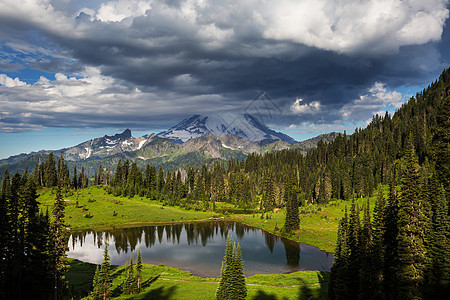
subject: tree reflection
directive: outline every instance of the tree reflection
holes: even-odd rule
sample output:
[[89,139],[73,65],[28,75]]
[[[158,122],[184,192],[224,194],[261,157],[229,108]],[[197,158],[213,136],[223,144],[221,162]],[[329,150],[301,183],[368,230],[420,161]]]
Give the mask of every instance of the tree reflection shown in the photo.
[[286,255],[287,265],[293,268],[295,268],[299,266],[300,262],[300,244],[296,242],[292,241],[289,240],[285,238],[281,238],[281,240],[284,246]]
[[[214,236],[220,236],[225,241],[230,232],[234,232],[239,239],[243,239],[245,234],[249,232],[254,232],[261,229],[253,228],[240,223],[228,222],[205,222],[165,225],[149,226],[115,229],[103,231],[80,231],[72,233],[72,249],[79,245],[81,248],[85,241],[87,236],[92,235],[95,243],[99,249],[103,247],[104,241],[114,240],[115,248],[118,254],[130,251],[135,252],[140,243],[144,242],[146,248],[150,248],[155,244],[157,238],[159,243],[165,243],[180,244],[180,240],[185,237],[188,245],[198,245],[200,243],[205,247]],[[300,244],[281,237],[281,240],[285,249],[287,264],[292,267],[298,267],[300,260]],[[280,238],[266,231],[262,231],[265,243],[272,255],[275,245]]]

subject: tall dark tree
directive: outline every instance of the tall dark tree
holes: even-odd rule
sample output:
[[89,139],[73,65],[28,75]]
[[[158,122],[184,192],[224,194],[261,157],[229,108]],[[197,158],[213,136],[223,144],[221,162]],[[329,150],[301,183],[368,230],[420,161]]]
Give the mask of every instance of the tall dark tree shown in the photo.
[[232,238],[228,237],[227,239],[225,255],[221,270],[221,277],[218,288],[216,292],[216,299],[244,299],[247,295],[247,291],[245,283],[245,278],[244,274],[242,256],[239,245],[233,245]]
[[421,197],[420,174],[420,169],[412,141],[411,135],[407,142],[405,153],[405,166],[403,170],[401,192],[399,201],[398,220],[398,259],[399,261],[397,273],[398,283],[398,295],[399,299],[415,299],[423,297],[422,288],[423,290],[424,274],[425,270],[428,263],[427,259],[426,236],[429,222],[425,208],[425,200]]
[[61,193],[61,189],[58,185],[53,210],[53,217],[52,230],[54,242],[54,299],[58,299],[66,292],[67,284],[65,278],[65,273],[67,272],[66,255],[67,250],[68,252],[67,237],[67,226],[65,223],[65,203]]
[[429,273],[426,286],[427,292],[427,297],[430,299],[445,299],[450,293],[450,220],[449,218],[446,197],[446,193],[442,184],[438,192],[437,202],[434,207],[432,222],[431,261],[428,273]]
[[287,186],[286,186],[284,195],[286,204],[286,218],[284,227],[287,232],[298,229],[300,224],[299,214],[298,201],[298,188],[293,178],[291,178]]
[[53,153],[50,153],[47,158],[47,159],[44,163],[43,173],[44,179],[44,185],[50,187],[56,186],[58,182],[57,171],[55,165],[55,159]]
[[373,222],[372,241],[370,247],[370,253],[371,271],[370,269],[371,282],[372,298],[381,299],[385,299],[383,284],[383,280],[385,260],[385,255],[386,247],[384,239],[386,232],[385,216],[386,208],[386,202],[383,194],[383,190],[380,188],[376,203],[375,204],[373,215]]

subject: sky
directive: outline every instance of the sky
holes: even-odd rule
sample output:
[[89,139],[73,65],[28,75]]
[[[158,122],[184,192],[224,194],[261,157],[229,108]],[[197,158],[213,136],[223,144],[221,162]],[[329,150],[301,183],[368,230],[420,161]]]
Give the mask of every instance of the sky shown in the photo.
[[137,136],[167,129],[190,115],[223,112],[251,113],[270,127],[300,140],[333,131],[352,133],[356,127],[363,127],[377,114],[391,113],[438,78],[441,72],[450,65],[449,1],[439,0],[158,0],[152,1],[130,0],[101,1],[97,0],[0,0],[0,159],[24,152],[58,149],[75,145],[89,139],[130,129]]

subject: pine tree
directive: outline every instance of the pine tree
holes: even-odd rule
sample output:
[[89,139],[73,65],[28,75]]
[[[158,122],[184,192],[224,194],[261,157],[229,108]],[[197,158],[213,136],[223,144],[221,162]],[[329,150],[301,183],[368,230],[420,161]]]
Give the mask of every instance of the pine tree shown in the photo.
[[243,265],[242,256],[239,244],[237,246],[233,244],[232,238],[228,237],[227,239],[225,255],[221,270],[221,277],[218,288],[216,292],[216,299],[244,299],[247,295]]
[[297,191],[297,187],[292,177],[291,179],[287,186],[286,186],[284,195],[286,203],[286,218],[284,228],[286,232],[290,232],[299,228],[300,222],[299,215],[298,202]]
[[235,299],[239,300],[241,299],[245,299],[247,295],[247,290],[245,281],[245,277],[244,273],[242,256],[239,244],[233,249],[233,268],[232,272],[233,292],[231,295],[231,299]]
[[136,276],[135,280],[136,286],[136,290],[138,294],[141,292],[141,288],[142,276],[141,271],[142,273],[142,261],[141,252],[139,248],[136,263]]
[[99,300],[102,298],[100,294],[100,269],[99,265],[97,265],[95,273],[93,280],[93,290],[90,294],[90,295],[93,299],[94,300]]
[[394,165],[391,175],[391,180],[389,188],[389,197],[385,207],[385,212],[383,222],[385,224],[386,228],[383,239],[385,247],[384,246],[385,253],[383,271],[383,275],[384,295],[386,299],[396,299],[397,295],[397,286],[398,286],[396,273],[398,266],[398,242],[397,238],[398,232],[398,200],[396,188],[396,168]]
[[450,222],[449,218],[447,204],[444,187],[442,185],[438,192],[437,202],[434,207],[434,212],[432,220],[432,239],[431,258],[429,274],[427,285],[428,290],[427,295],[429,299],[445,299],[450,293]]
[[329,289],[329,295],[330,299],[349,299],[352,294],[350,291],[348,284],[349,251],[347,242],[348,240],[347,236],[348,234],[348,226],[347,207],[345,209],[344,217],[340,221],[338,227],[338,231],[337,240],[333,265],[331,269]]
[[359,272],[361,265],[361,259],[360,238],[361,230],[359,214],[359,208],[356,204],[353,198],[350,211],[348,227],[347,238],[347,242],[349,253],[349,260],[347,278],[348,290],[354,290],[354,293],[359,290],[360,279],[359,278]]
[[227,239],[224,260],[222,263],[221,274],[221,278],[219,282],[219,286],[216,292],[216,299],[232,299],[230,293],[230,285],[233,260],[233,248],[232,239],[230,235]]
[[399,262],[397,274],[398,282],[398,299],[415,299],[423,297],[422,288],[427,261],[426,237],[427,229],[429,222],[424,206],[424,199],[422,199],[420,183],[420,171],[417,158],[415,153],[411,135],[409,136],[405,152],[405,166],[402,181],[401,192],[399,201],[398,222],[398,258]]
[[125,278],[122,287],[122,292],[125,294],[134,294],[134,269],[133,258],[133,254],[131,253],[130,261],[125,270]]
[[74,166],[74,167],[74,171],[73,176],[72,187],[75,189],[79,188],[78,187],[77,170],[76,166]]
[[371,270],[370,272],[372,280],[371,290],[375,298],[384,299],[383,278],[384,273],[385,255],[385,247],[384,238],[386,230],[385,219],[385,207],[386,203],[383,194],[383,190],[380,188],[377,200],[375,204],[373,216],[373,221],[372,225],[373,229],[372,234],[372,239],[370,253]]
[[52,227],[54,243],[54,295],[55,299],[59,298],[59,295],[63,295],[66,288],[65,273],[67,271],[66,260],[66,253],[68,249],[67,243],[65,217],[65,204],[61,194],[61,189],[58,185],[53,211],[53,222]]
[[373,294],[373,281],[372,264],[370,252],[371,248],[372,234],[372,226],[370,218],[370,211],[369,200],[368,198],[363,208],[363,220],[359,238],[359,245],[360,263],[359,275],[360,279],[359,292],[359,299],[369,299]]
[[55,159],[53,153],[50,153],[47,158],[46,162],[44,164],[43,173],[44,181],[44,185],[48,187],[52,187],[57,185],[58,181],[56,168],[55,165]]
[[108,244],[105,244],[105,247],[103,255],[103,261],[101,267],[100,265],[99,280],[99,289],[98,287],[100,297],[104,300],[108,299],[112,291],[111,290],[111,285],[110,264],[110,257],[108,253]]

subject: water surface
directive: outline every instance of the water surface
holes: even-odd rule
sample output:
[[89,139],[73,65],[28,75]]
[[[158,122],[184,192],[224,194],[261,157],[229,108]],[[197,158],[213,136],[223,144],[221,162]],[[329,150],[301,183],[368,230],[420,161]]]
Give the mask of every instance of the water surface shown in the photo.
[[125,265],[129,260],[132,251],[135,260],[139,248],[144,263],[151,264],[161,264],[189,271],[196,275],[204,277],[219,277],[221,265],[224,255],[227,236],[231,236],[234,242],[239,242],[242,251],[245,275],[282,273],[286,273],[304,270],[314,270],[327,271],[332,267],[333,255],[320,250],[316,247],[291,241],[274,235],[260,229],[233,222],[202,222],[200,223],[193,223],[151,226],[144,226],[129,228],[120,228],[104,231],[85,231],[73,233],[69,240],[69,249],[68,256],[87,262],[99,264],[102,262],[105,242],[109,244],[108,248],[112,265]]

